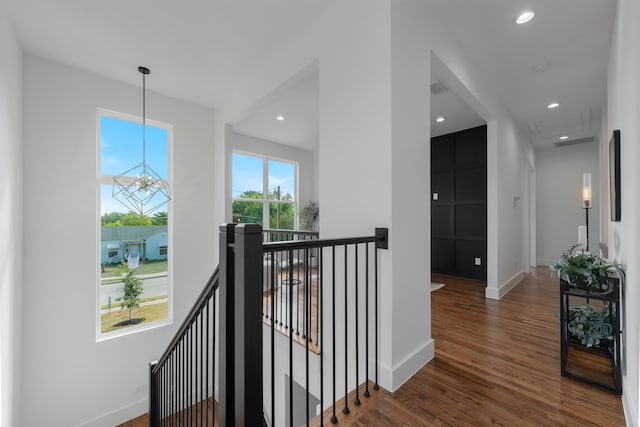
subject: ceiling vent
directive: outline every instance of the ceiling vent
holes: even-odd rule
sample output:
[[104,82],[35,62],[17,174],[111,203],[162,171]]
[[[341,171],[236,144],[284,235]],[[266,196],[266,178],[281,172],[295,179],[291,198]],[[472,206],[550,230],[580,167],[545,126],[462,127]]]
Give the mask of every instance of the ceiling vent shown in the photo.
[[588,137],[586,138],[582,138],[578,139],[568,140],[557,142],[555,144],[556,147],[561,147],[579,144],[585,143],[592,142],[594,141],[594,137]]
[[430,85],[430,88],[431,94],[436,95],[446,92],[448,89],[442,82],[438,81],[436,81]]

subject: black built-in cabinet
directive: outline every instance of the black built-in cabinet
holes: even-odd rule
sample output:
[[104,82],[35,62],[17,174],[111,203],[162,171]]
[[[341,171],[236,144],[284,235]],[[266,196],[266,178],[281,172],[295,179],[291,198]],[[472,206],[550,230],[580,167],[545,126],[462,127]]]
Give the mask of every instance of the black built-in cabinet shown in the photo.
[[487,226],[487,140],[486,125],[438,137],[431,138],[431,180],[432,272],[476,279],[486,280]]

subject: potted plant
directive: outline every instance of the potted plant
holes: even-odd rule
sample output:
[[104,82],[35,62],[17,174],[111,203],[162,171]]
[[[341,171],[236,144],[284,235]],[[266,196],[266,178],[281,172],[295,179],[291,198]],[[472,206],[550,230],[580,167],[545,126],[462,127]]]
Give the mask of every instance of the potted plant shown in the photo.
[[550,264],[550,268],[553,274],[557,274],[561,281],[569,286],[590,291],[603,292],[609,292],[612,290],[611,283],[601,278],[606,277],[613,277],[618,273],[623,274],[622,265],[608,262],[597,255],[574,251],[580,245],[576,244],[563,253],[559,259]]
[[582,304],[569,306],[568,331],[574,339],[579,340],[581,344],[587,347],[593,347],[598,348],[607,347],[611,347],[613,343],[613,333],[614,329],[610,319],[616,314],[609,312],[612,306],[608,304],[601,310],[589,304]]
[[300,213],[301,227],[303,230],[316,231],[316,227],[318,222],[319,216],[319,209],[318,204],[310,200]]
[[[614,283],[606,278],[614,277],[617,273],[623,276],[624,272],[621,265],[609,262],[596,255],[582,252],[575,251],[579,245],[573,245],[550,265],[551,272],[560,278],[561,286],[587,291],[586,296],[590,291],[602,295],[607,295],[615,289]],[[615,317],[615,305],[606,302],[599,308],[588,303],[589,300],[587,296],[587,303],[568,306],[567,329],[572,339],[578,341],[584,346],[598,348],[613,346],[613,336],[614,328],[611,320]]]

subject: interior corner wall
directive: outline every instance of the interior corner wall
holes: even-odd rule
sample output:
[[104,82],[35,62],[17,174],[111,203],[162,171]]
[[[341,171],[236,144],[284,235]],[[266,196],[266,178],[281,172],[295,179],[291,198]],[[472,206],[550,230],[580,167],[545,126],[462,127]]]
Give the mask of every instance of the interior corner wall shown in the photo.
[[4,4],[0,2],[0,427],[22,426],[21,414],[22,330],[23,240],[22,205],[23,184],[22,113],[22,54],[10,23],[4,10]]
[[[640,185],[640,143],[640,122],[637,115],[640,110],[640,28],[640,3],[636,0],[618,0],[617,5],[617,12],[607,73],[607,135],[611,136],[613,129],[620,129],[621,136],[621,222],[609,222],[608,238],[610,258],[625,265],[626,275],[622,315],[623,323],[622,361],[623,381],[623,405],[628,426],[636,427],[640,425],[639,403],[640,361],[639,335],[640,327],[640,312],[637,308],[640,304],[640,229],[640,195],[637,190]],[[608,139],[601,142],[608,144]]]
[[233,150],[238,150],[284,160],[294,161],[298,161],[298,198],[299,208],[301,209],[310,201],[318,201],[316,190],[317,175],[316,170],[316,152],[285,145],[237,133],[233,133]]
[[[148,363],[160,357],[215,267],[214,239],[218,232],[209,214],[217,209],[213,196],[213,111],[147,90],[147,117],[173,125],[173,285],[173,324],[96,343],[96,282],[97,209],[96,178],[97,172],[96,107],[140,116],[142,89],[26,54],[24,58],[23,88],[24,92],[24,281],[23,420],[25,426],[47,426],[52,427],[116,425],[147,411]],[[153,74],[147,81],[147,88],[153,88]]]
[[424,26],[428,10],[422,1],[391,2],[391,197],[392,218],[391,227],[393,296],[392,301],[392,390],[396,390],[435,355],[435,348],[431,333],[431,300],[430,296],[431,272],[431,231],[430,198],[431,176],[430,99],[429,87],[431,68],[431,55]]
[[537,201],[536,217],[539,224],[537,231],[537,265],[547,266],[578,241],[578,226],[585,226],[585,214],[582,208],[582,181],[583,173],[591,173],[593,185],[592,196],[592,208],[589,212],[589,248],[591,253],[597,253],[600,233],[600,205],[607,202],[602,199],[598,184],[600,178],[599,157],[599,145],[595,142],[589,143],[542,149],[537,151],[536,197]]

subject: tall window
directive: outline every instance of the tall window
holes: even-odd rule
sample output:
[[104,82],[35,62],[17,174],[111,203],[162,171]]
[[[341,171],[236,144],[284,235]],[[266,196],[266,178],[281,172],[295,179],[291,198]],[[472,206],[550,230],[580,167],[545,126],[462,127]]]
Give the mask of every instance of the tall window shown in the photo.
[[[147,216],[134,212],[113,197],[113,177],[141,163],[142,159],[142,122],[138,117],[98,110],[99,175],[97,186],[99,200],[98,227],[97,334],[99,340],[170,323],[172,311],[171,300],[171,236],[169,206],[163,206]],[[170,166],[170,155],[172,140],[172,126],[147,119],[146,132],[146,163],[158,174],[171,185]]]
[[232,156],[232,167],[233,221],[245,223],[260,223],[264,228],[281,229],[297,229],[297,215],[296,195],[297,187],[297,163],[288,161],[273,159],[256,155],[234,152]]

